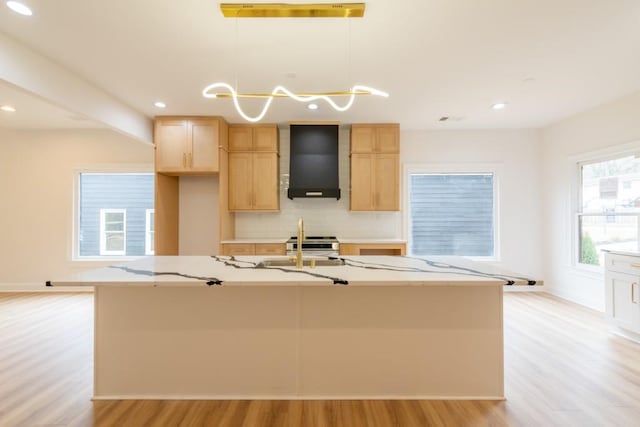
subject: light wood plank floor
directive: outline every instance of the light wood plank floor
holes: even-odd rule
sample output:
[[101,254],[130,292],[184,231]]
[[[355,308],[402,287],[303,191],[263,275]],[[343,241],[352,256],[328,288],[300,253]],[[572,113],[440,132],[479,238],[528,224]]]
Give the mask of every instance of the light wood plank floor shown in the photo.
[[315,426],[640,426],[640,345],[608,333],[601,314],[543,293],[509,293],[505,295],[505,360],[507,402],[479,401],[102,401],[92,402],[92,294],[4,294],[0,293],[0,426]]

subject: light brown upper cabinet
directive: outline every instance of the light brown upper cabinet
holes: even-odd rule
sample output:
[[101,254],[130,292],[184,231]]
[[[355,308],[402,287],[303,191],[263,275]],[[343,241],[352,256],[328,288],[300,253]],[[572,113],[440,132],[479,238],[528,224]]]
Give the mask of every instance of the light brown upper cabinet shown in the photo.
[[193,174],[213,174],[219,171],[220,122],[218,118],[195,118],[161,117],[155,119],[155,127],[154,140],[156,148],[156,172],[172,175]]
[[350,175],[351,179],[350,206],[351,211],[399,211],[399,124],[353,124],[351,130],[351,162]]
[[279,191],[278,178],[279,170],[278,147],[278,130],[276,125],[230,125],[229,130],[229,211],[279,211]]

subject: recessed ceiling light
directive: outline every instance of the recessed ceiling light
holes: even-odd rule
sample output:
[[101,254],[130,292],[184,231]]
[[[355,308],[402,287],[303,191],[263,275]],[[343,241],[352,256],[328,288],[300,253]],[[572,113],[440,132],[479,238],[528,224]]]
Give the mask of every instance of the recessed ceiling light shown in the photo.
[[16,110],[15,108],[9,105],[4,105],[0,107],[0,110],[7,112],[15,112]]
[[158,108],[166,108],[166,104],[164,102],[158,101],[154,103],[154,106]]
[[22,3],[17,1],[7,1],[6,4],[10,9],[17,13],[25,16],[29,16],[34,15],[32,11],[29,7]]
[[314,103],[311,103],[307,105],[307,108],[310,110],[316,110],[318,109],[318,105]]
[[495,110],[499,110],[504,109],[507,105],[507,103],[501,102],[498,103],[494,104],[493,103],[492,108]]

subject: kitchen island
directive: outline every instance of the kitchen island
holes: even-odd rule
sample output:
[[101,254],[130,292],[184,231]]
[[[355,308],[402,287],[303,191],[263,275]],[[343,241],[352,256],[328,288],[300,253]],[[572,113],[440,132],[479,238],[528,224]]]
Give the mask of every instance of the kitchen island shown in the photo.
[[281,266],[284,257],[266,263],[259,257],[202,256],[147,257],[133,262],[79,273],[68,280],[52,280],[52,286],[95,286],[94,398],[103,399],[310,399],[317,398],[348,399],[392,398],[413,399],[502,399],[504,395],[502,294],[504,285],[537,285],[536,281],[462,258],[418,258],[387,256],[341,257],[339,261],[318,260],[316,268]]

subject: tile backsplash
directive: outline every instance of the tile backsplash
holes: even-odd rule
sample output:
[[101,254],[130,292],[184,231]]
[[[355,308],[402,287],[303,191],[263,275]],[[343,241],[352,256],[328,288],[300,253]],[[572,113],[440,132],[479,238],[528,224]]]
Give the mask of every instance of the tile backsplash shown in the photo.
[[402,218],[400,212],[349,212],[349,129],[341,128],[339,134],[339,178],[341,193],[341,200],[323,198],[313,199],[298,198],[291,200],[287,198],[289,162],[289,126],[280,128],[280,212],[272,213],[236,213],[236,239],[263,238],[283,238],[295,235],[298,218],[304,217],[306,235],[333,235],[343,238],[402,238]]

